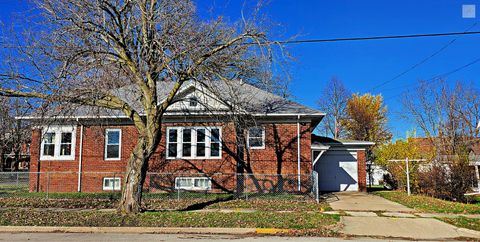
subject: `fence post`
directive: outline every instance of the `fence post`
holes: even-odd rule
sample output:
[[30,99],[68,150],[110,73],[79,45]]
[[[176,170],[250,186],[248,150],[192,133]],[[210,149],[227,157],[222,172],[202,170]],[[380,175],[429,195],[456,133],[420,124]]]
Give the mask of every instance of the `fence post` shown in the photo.
[[181,200],[180,199],[180,188],[177,188],[177,201]]
[[18,188],[19,182],[19,172],[16,172],[16,185]]

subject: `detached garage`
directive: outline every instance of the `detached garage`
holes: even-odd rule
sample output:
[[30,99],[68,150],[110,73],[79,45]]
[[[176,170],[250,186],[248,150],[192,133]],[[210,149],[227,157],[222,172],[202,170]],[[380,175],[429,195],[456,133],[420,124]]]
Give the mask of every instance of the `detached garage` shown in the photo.
[[354,191],[366,191],[366,160],[365,149],[375,144],[373,142],[359,141],[344,141],[313,135],[311,149],[312,149],[313,175],[316,178],[318,191],[323,192]]

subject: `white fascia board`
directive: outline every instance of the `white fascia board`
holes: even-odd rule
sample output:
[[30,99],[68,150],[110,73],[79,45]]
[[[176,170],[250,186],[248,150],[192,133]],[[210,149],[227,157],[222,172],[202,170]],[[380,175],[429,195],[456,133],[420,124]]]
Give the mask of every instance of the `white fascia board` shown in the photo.
[[330,149],[330,146],[323,145],[317,144],[312,144],[311,147],[312,150],[326,150]]
[[[20,120],[25,120],[46,119],[118,119],[124,119],[129,118],[125,115],[113,116],[106,116],[84,115],[79,116],[61,116],[47,117],[25,116],[15,117],[15,119]],[[298,117],[299,115],[306,118],[313,117],[322,117],[326,114],[322,113],[314,113],[310,114],[302,113],[291,113],[279,114],[271,113],[273,114],[258,113],[254,113],[253,116],[260,117]],[[232,113],[226,112],[219,112],[197,113],[180,113],[182,112],[168,113],[168,112],[163,115],[166,116],[174,116],[185,117],[185,115],[192,116],[198,115],[199,116],[225,115],[233,115]],[[239,113],[238,115],[244,115]],[[365,144],[368,145],[370,144]]]

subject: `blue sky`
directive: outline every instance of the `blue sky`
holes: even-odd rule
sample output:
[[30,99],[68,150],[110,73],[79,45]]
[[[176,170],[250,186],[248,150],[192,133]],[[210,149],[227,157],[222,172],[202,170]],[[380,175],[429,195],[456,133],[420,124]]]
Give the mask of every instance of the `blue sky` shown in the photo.
[[[480,35],[475,36],[448,37],[328,43],[292,45],[288,50],[298,59],[291,68],[293,75],[291,90],[297,101],[315,108],[321,91],[333,75],[340,79],[352,92],[382,94],[389,109],[389,126],[393,131],[395,138],[405,137],[406,131],[414,128],[414,124],[399,119],[398,114],[402,109],[399,99],[401,94],[412,89],[418,81],[451,71],[480,57]],[[273,38],[282,39],[298,35],[302,35],[297,39],[319,39],[332,38],[446,32],[462,32],[473,26],[469,31],[480,31],[480,1],[435,0],[425,1],[348,1],[344,0],[328,1],[306,1],[272,0],[265,11],[273,21],[282,25],[283,36],[274,36]],[[480,87],[480,62],[445,78],[450,83],[460,80],[471,82]],[[441,48],[453,39],[457,39],[453,44],[429,61],[385,86],[372,90],[377,85],[392,78]],[[223,15],[237,17],[244,1],[217,1],[202,1],[199,8],[205,10],[207,5],[213,3],[217,6],[223,6]],[[473,19],[462,18],[462,4],[476,4],[477,17]]]
[[[334,76],[340,79],[352,92],[382,94],[389,109],[389,126],[397,139],[404,137],[406,131],[414,127],[411,123],[399,119],[397,114],[402,110],[398,96],[414,87],[418,80],[425,79],[453,70],[480,57],[480,35],[475,36],[445,37],[410,39],[366,41],[291,45],[288,50],[297,60],[290,66],[293,79],[290,87],[296,101],[315,108],[316,103],[325,84]],[[271,0],[265,11],[273,22],[280,24],[275,34],[271,39],[285,39],[299,35],[298,39],[332,38],[446,32],[462,32],[476,24],[470,31],[480,31],[480,0],[475,0],[385,1],[353,1],[339,0],[331,1],[305,0],[301,1],[285,0]],[[198,9],[204,16],[212,5],[215,9],[215,15],[224,15],[233,20],[238,19],[244,0],[198,0]],[[23,0],[0,0],[0,21],[10,24],[12,13],[26,10],[26,4]],[[469,81],[480,87],[480,62],[446,78],[451,83],[457,80]],[[453,44],[429,61],[393,82],[378,89],[372,90],[377,85],[392,78],[441,48],[453,39],[458,39]],[[477,17],[473,19],[462,18],[462,4],[476,4]]]

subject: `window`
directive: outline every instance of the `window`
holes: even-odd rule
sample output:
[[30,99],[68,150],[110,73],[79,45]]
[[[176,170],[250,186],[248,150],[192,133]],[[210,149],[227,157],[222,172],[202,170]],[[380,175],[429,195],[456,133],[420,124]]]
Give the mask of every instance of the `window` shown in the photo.
[[177,157],[177,129],[170,129],[168,130],[167,145],[168,148],[167,157]]
[[183,129],[182,132],[182,156],[185,157],[191,157],[192,151],[191,146],[192,148],[192,129]]
[[43,136],[41,146],[41,152],[40,156],[41,160],[74,160],[75,156],[74,152],[75,150],[75,135],[76,127],[66,126],[53,126],[47,128],[43,130]]
[[192,107],[196,107],[198,104],[198,99],[196,97],[193,97],[189,98],[189,106]]
[[108,129],[106,130],[105,141],[105,160],[120,160],[121,156],[121,129]]
[[167,158],[171,159],[175,158],[196,159],[200,158],[201,159],[221,158],[221,129],[217,127],[167,127]]
[[108,191],[120,190],[121,188],[121,178],[115,178],[105,177],[107,178],[103,178],[103,190],[110,190]]
[[211,131],[211,137],[210,152],[210,156],[213,157],[220,157],[220,130],[217,128],[212,128]]
[[210,178],[206,177],[176,177],[175,180],[175,189],[196,190],[210,190],[211,188],[211,182]]
[[72,149],[72,133],[70,132],[64,133],[66,132],[62,132],[61,135],[60,152],[60,156],[70,156],[72,152],[71,147]]
[[54,156],[55,152],[55,133],[49,132],[44,135],[43,146],[43,156]]
[[262,127],[253,127],[248,129],[248,147],[254,149],[261,149],[265,148],[265,129]]
[[206,129],[200,128],[201,129],[197,129],[196,135],[197,133],[196,139],[197,143],[196,144],[196,156],[199,157],[205,157],[206,153],[205,154],[206,146]]

